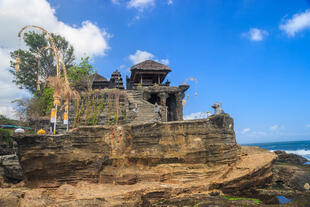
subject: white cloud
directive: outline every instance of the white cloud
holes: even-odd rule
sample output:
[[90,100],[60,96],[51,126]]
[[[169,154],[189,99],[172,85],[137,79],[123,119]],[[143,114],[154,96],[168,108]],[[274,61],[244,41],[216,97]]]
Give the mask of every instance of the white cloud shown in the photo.
[[145,51],[137,50],[135,54],[129,55],[129,59],[133,64],[137,64],[146,60],[151,60],[151,59],[153,60],[161,63],[167,65],[170,63],[169,59],[156,59],[154,55],[152,53]]
[[288,36],[295,36],[296,33],[301,31],[305,29],[310,29],[310,10],[306,10],[305,12],[294,14],[292,18],[287,20],[282,24],[280,24],[279,28],[287,33]]
[[200,119],[207,118],[207,115],[205,113],[201,112],[194,112],[196,113],[192,113],[188,115],[186,115],[182,118],[185,120],[187,120]]
[[148,60],[154,58],[154,55],[153,54],[146,51],[137,50],[135,54],[131,55],[129,55],[129,58],[133,64],[137,64],[146,60]]
[[16,113],[14,109],[12,108],[14,107],[8,106],[9,107],[1,106],[0,107],[0,115],[2,115],[8,118],[16,119],[14,118],[16,118],[15,115]]
[[168,5],[172,5],[174,3],[173,0],[168,0]]
[[263,131],[253,131],[251,135],[253,137],[263,137],[267,135],[267,133]]
[[262,41],[264,40],[266,36],[268,36],[269,33],[265,30],[260,29],[256,28],[251,28],[248,32],[243,34],[243,36],[247,37],[248,38],[252,41],[257,41],[255,42]]
[[73,45],[77,56],[82,56],[86,55],[91,56],[104,55],[106,51],[109,47],[107,42],[108,34],[90,21],[83,21],[79,27],[67,25],[61,21],[59,21],[55,15],[55,11],[46,0],[1,0],[0,5],[0,25],[4,28],[0,34],[0,47],[15,48],[18,46],[17,33],[24,25],[33,25],[42,26],[50,32],[61,34]]
[[88,56],[92,57],[97,56],[104,56],[106,51],[106,50],[110,49],[109,48],[107,41],[108,36],[109,36],[105,31],[101,31],[97,26],[92,23],[88,21],[84,21],[83,23],[82,21],[82,27],[78,28],[74,28],[69,26],[62,23],[59,23],[58,33],[62,35],[72,44],[75,49],[75,53],[80,57],[85,55]]
[[165,65],[169,65],[170,62],[169,59],[162,59],[160,60],[159,61],[159,62]]
[[245,134],[251,131],[251,129],[250,128],[246,128],[242,130],[241,133],[241,134]]
[[270,127],[270,130],[273,131],[277,130],[279,127],[279,125],[274,125]]
[[61,21],[59,21],[55,14],[55,10],[50,5],[47,0],[0,0],[0,24],[2,28],[0,35],[0,113],[12,117],[12,107],[11,100],[30,95],[25,91],[19,90],[12,82],[12,76],[8,70],[10,65],[9,51],[17,50],[18,44],[17,32],[26,25],[33,25],[42,26],[50,32],[57,33],[64,36],[73,46],[75,49],[75,55],[79,57],[87,55],[91,57],[98,56],[103,56],[109,48],[107,41],[110,36],[104,31],[90,21],[83,21],[80,26],[71,26]]
[[12,106],[11,101],[18,98],[24,97],[29,95],[28,93],[24,91],[17,88],[14,83],[11,82],[12,78],[12,74],[10,74],[8,70],[10,57],[9,54],[9,50],[1,48],[0,49],[0,74],[1,72],[0,81],[0,114],[4,115],[10,118],[15,118],[15,114]]
[[113,4],[120,5],[120,4],[119,0],[111,0],[111,1]]
[[155,6],[155,0],[130,0],[127,5],[128,8],[135,8],[139,10],[139,11],[143,11],[146,8]]
[[262,138],[266,137],[271,135],[271,134],[264,131],[253,131],[253,130],[249,128],[246,128],[240,131],[236,131],[236,135],[238,138],[245,139],[249,139],[248,141],[253,139]]

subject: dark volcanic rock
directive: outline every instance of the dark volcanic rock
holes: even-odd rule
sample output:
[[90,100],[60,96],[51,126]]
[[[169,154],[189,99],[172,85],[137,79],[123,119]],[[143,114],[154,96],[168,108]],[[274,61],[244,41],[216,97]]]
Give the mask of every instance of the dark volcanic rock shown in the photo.
[[308,167],[301,166],[285,165],[274,165],[273,168],[273,182],[274,186],[281,188],[292,190],[305,191],[304,187],[305,183],[310,183],[310,168]]
[[5,155],[11,155],[16,153],[17,151],[17,144],[14,140],[13,142],[5,143],[1,143],[0,146],[0,156]]
[[277,150],[279,151],[274,151],[278,156],[278,157],[276,161],[279,162],[283,162],[297,164],[303,164],[308,161],[307,159],[299,155],[294,154],[290,153],[289,154],[284,151],[281,151]]

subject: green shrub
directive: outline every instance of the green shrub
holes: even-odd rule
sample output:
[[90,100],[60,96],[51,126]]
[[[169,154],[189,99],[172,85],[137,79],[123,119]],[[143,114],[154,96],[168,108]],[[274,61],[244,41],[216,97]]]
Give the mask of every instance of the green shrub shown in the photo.
[[11,131],[7,129],[1,129],[0,127],[0,142],[7,143],[8,143],[12,142],[11,133]]
[[47,87],[36,93],[36,97],[38,98],[38,105],[40,113],[40,114],[44,115],[48,115],[50,112],[53,106],[53,99],[54,89],[52,88]]

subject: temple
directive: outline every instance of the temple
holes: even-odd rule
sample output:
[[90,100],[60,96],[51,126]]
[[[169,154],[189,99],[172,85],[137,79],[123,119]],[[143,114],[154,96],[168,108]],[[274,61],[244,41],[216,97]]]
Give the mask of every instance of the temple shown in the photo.
[[[170,82],[166,78],[168,74],[173,71],[168,66],[151,60],[147,60],[131,67],[131,72],[130,77],[126,77],[125,85],[121,74],[117,69],[112,73],[109,80],[96,72],[91,78],[91,91],[80,91],[80,100],[72,100],[69,110],[69,126],[63,123],[62,118],[65,112],[63,106],[59,110],[57,120],[58,131],[64,131],[81,126],[102,125],[112,125],[137,124],[153,122],[160,122],[183,121],[183,100],[185,96],[185,92],[189,87],[189,85],[183,84],[176,86],[170,86]],[[44,119],[35,123],[37,129],[41,128],[50,132],[50,126],[49,119]]]
[[95,73],[92,78],[93,80],[92,84],[92,88],[93,90],[98,89],[102,89],[107,88],[109,87],[109,83],[110,83],[106,78],[96,73]]
[[130,89],[135,89],[139,86],[147,87],[156,85],[161,86],[161,85],[165,86],[169,86],[169,81],[167,80],[166,84],[162,84],[162,83],[169,72],[171,72],[171,69],[167,66],[152,60],[147,60],[143,62],[142,62],[131,67],[131,74],[130,78],[126,77],[127,85],[127,89],[132,90]]
[[104,77],[96,73],[93,75],[92,80],[92,88],[93,90],[97,89],[114,88],[120,89],[124,89],[123,80],[119,71],[117,70],[113,72],[111,76],[110,81],[109,81]]
[[[151,121],[157,120],[165,122],[170,121],[178,121],[183,120],[183,108],[182,101],[185,95],[185,91],[189,88],[189,85],[183,84],[179,85],[178,87],[170,86],[170,82],[165,78],[171,71],[170,67],[152,60],[147,60],[130,67],[131,75],[126,77],[126,89],[124,86],[122,77],[119,71],[117,70],[112,73],[110,80],[108,80],[104,77],[95,73],[92,85],[92,90],[111,89],[118,89],[123,90],[123,92],[127,94],[128,102],[128,110],[132,104],[133,110],[138,112],[131,116],[137,116],[134,118],[130,116],[131,112],[127,110],[131,121],[136,122],[148,121],[148,119]],[[155,114],[154,110],[158,110]]]

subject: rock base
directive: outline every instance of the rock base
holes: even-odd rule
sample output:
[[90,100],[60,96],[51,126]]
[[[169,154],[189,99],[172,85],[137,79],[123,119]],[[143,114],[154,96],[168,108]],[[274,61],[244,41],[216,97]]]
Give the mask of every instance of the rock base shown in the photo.
[[[185,165],[177,164],[166,164],[147,169],[127,169],[119,170],[118,174],[123,176],[117,180],[110,179],[114,183],[108,184],[97,184],[84,182],[80,182],[74,185],[64,184],[57,188],[52,189],[42,188],[8,188],[0,189],[0,203],[5,204],[6,207],[17,206],[16,203],[23,207],[44,206],[65,207],[82,206],[136,206],[178,206],[193,205],[202,202],[220,205],[224,203],[231,204],[228,206],[241,206],[240,203],[246,203],[248,206],[257,205],[250,200],[238,202],[234,205],[221,197],[222,193],[234,193],[246,191],[254,187],[262,186],[271,179],[272,172],[271,171],[272,162],[276,159],[276,155],[268,151],[257,148],[249,147],[242,148],[238,161],[230,165],[224,164],[217,166],[208,166],[200,164],[189,164]],[[141,178],[140,182],[134,181]]]

